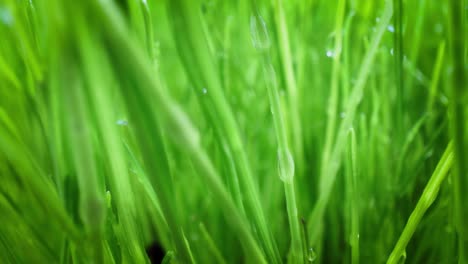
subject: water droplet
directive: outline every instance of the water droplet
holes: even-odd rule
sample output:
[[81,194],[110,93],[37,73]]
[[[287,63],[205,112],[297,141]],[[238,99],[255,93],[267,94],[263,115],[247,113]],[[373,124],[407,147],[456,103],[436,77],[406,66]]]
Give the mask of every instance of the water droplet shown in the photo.
[[14,19],[10,11],[10,10],[5,7],[0,7],[0,21],[4,24],[10,26],[13,24]]
[[326,56],[330,58],[334,56],[334,52],[331,50],[327,50],[326,52]]
[[268,34],[268,30],[265,22],[261,16],[259,15],[252,15],[250,19],[250,27],[252,42],[254,47],[260,51],[266,50],[270,48],[271,44],[271,42]]
[[394,54],[394,48],[391,48],[390,51],[391,56],[395,55]]
[[317,257],[317,256],[314,250],[312,249],[314,248],[309,248],[308,252],[307,256],[308,254],[308,258],[307,259],[309,263],[311,263],[315,261]]
[[394,33],[395,31],[395,30],[394,26],[390,24],[390,25],[387,26],[387,30],[390,32]]
[[346,113],[345,112],[341,112],[340,114],[340,118],[344,119],[346,117]]
[[284,182],[288,183],[292,182],[294,175],[295,166],[294,165],[294,161],[293,157],[288,149],[280,149],[278,152],[278,164],[280,179]]
[[120,126],[126,126],[128,125],[128,121],[126,120],[120,119],[116,121],[116,124]]
[[207,94],[207,89],[206,88],[202,88],[202,92],[203,94]]
[[106,204],[107,208],[111,208],[111,203],[112,199],[111,194],[109,190],[107,190],[105,194]]

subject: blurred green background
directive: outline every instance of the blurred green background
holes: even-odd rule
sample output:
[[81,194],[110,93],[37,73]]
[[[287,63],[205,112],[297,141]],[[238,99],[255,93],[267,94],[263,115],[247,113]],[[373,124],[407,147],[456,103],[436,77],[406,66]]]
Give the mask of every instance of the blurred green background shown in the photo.
[[467,1],[390,0],[384,1],[345,0],[331,1],[305,0],[224,1],[220,0],[114,1],[0,0],[0,263],[151,263],[146,251],[159,246],[164,254],[164,263],[462,263],[468,263],[467,196],[468,181],[467,72]]

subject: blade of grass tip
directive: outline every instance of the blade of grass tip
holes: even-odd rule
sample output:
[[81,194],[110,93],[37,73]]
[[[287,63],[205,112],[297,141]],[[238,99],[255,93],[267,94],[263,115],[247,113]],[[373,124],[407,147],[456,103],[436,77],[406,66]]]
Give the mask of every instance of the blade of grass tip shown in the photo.
[[[416,19],[414,23],[414,29],[412,33],[408,34],[411,38],[406,42],[411,43],[411,47],[409,51],[409,61],[416,62],[420,54],[421,48],[421,40],[424,39],[424,34],[426,30],[423,27],[427,12],[427,0],[420,0],[417,5],[417,12],[415,15]],[[405,77],[405,81],[406,87],[410,88],[414,87],[413,83],[415,78],[412,75],[408,74]]]
[[301,242],[299,222],[297,209],[296,196],[294,184],[294,159],[290,152],[288,144],[288,137],[280,100],[278,84],[276,74],[272,64],[271,59],[269,54],[271,45],[264,19],[257,13],[251,21],[252,38],[253,38],[255,47],[261,54],[263,58],[263,72],[269,97],[270,107],[272,115],[278,147],[278,159],[279,177],[282,181],[284,185],[291,237],[291,243],[289,259],[289,263],[300,263],[300,259],[303,254],[303,250]]
[[[335,21],[335,27],[334,31],[335,37],[335,41],[333,53],[333,60],[331,82],[330,92],[328,100],[326,116],[327,120],[325,136],[325,141],[322,154],[321,169],[322,171],[320,177],[326,177],[323,172],[330,162],[330,157],[336,130],[337,121],[338,101],[339,84],[341,65],[341,54],[343,43],[343,25],[345,6],[345,0],[339,0],[338,2]],[[323,179],[319,180],[323,182]]]
[[468,156],[467,152],[468,142],[468,130],[466,124],[466,120],[468,116],[468,93],[466,87],[468,87],[466,65],[467,65],[465,53],[467,35],[465,9],[465,1],[451,1],[451,11],[450,15],[451,19],[451,49],[453,72],[451,78],[452,85],[450,106],[452,115],[451,122],[451,132],[455,147],[455,172],[453,176],[453,188],[455,208],[455,224],[458,236],[459,258],[459,263],[465,264],[468,263],[468,225],[466,225],[466,219],[468,219],[468,192],[466,192],[468,185]]
[[0,53],[0,75],[5,81],[6,82],[2,84],[6,86],[9,83],[13,89],[14,88],[18,90],[22,89],[22,87],[18,78],[12,69],[4,60]]
[[405,163],[406,159],[406,155],[411,145],[417,137],[422,127],[426,122],[428,119],[428,115],[425,114],[417,121],[416,122],[412,128],[407,134],[405,141],[404,141],[400,151],[399,152],[399,158],[398,160],[395,179],[399,179],[402,176]]
[[290,120],[292,128],[290,130],[292,134],[290,138],[289,138],[293,147],[296,163],[297,171],[301,172],[303,169],[304,156],[302,132],[300,113],[300,103],[298,99],[300,95],[297,86],[289,40],[289,36],[284,8],[283,5],[284,0],[276,0],[274,3],[274,16],[279,47],[279,55],[281,60],[283,72],[282,73],[286,82],[286,86],[288,94],[288,102],[289,116],[288,120]]
[[43,74],[41,66],[39,60],[38,55],[35,51],[34,43],[31,40],[32,37],[30,33],[30,29],[25,24],[27,23],[17,23],[20,25],[15,26],[15,33],[18,40],[22,47],[22,51],[21,53],[22,58],[33,77],[37,81],[42,80]]
[[454,154],[453,149],[453,143],[450,142],[436,167],[419,200],[415,208],[411,214],[396,244],[387,261],[387,264],[397,264],[405,253],[406,246],[416,230],[422,218],[429,207],[430,207],[437,197],[441,185],[452,167]]
[[355,264],[359,263],[360,254],[359,249],[359,215],[360,211],[359,200],[360,200],[359,195],[360,191],[358,187],[360,186],[357,182],[359,177],[357,169],[356,138],[355,132],[352,127],[349,132],[348,151],[348,160],[349,168],[346,173],[347,177],[346,181],[349,190],[348,191],[349,210],[351,219],[350,238],[349,242],[351,246],[351,263]]
[[27,1],[27,4],[25,1],[24,4],[28,6],[24,9],[26,9],[26,14],[29,27],[31,35],[31,40],[34,45],[34,48],[37,53],[39,49],[38,36],[38,29],[37,31],[38,25],[37,13],[34,2],[32,1]]
[[192,264],[196,264],[198,262],[196,262],[191,249],[190,244],[185,235],[182,229],[181,232],[183,237],[184,243],[187,249],[188,255],[189,253],[190,261]]
[[18,127],[15,124],[12,119],[4,109],[4,108],[0,106],[0,124],[3,128],[1,129],[5,132],[3,133],[8,133],[13,136],[14,139],[17,140],[21,141],[21,135],[20,135]]
[[[121,72],[126,72],[129,77],[133,77],[137,83],[131,92],[124,86],[121,90],[126,100],[135,100],[140,107],[135,109],[137,114],[144,114],[149,105],[156,105],[161,121],[171,140],[182,150],[190,155],[193,160],[193,164],[203,177],[207,184],[213,192],[213,196],[223,205],[222,209],[227,221],[238,231],[239,238],[244,242],[244,249],[251,259],[259,263],[266,263],[263,254],[248,228],[247,220],[240,214],[233,201],[229,195],[206,152],[200,146],[199,133],[183,110],[171,100],[168,94],[158,86],[149,64],[140,51],[127,37],[127,31],[113,4],[108,2],[92,2],[94,14],[100,19],[112,58],[116,61],[115,65]],[[140,129],[146,129],[149,134],[152,128],[158,129],[157,122],[154,115],[147,124],[140,124]],[[140,146],[144,149],[147,142],[140,140]]]
[[201,222],[200,221],[199,228],[201,233],[204,238],[207,245],[208,250],[210,250],[212,255],[216,261],[216,263],[223,264],[227,264],[226,260],[225,260],[217,246],[206,229],[205,225]]
[[147,52],[152,62],[155,63],[156,61],[156,55],[154,35],[152,24],[151,15],[148,4],[146,0],[141,0],[140,4],[144,23],[146,40],[146,44]]
[[[125,240],[125,234],[121,224],[118,221],[119,213],[116,208],[116,202],[118,201],[113,201],[111,192],[108,189],[106,192],[106,203],[107,209],[109,213],[106,222],[106,238],[104,243],[113,253],[112,258],[118,263],[128,263],[133,257],[128,255],[128,250],[121,246],[122,244],[127,243],[133,243]],[[143,221],[146,219],[140,219]]]
[[[426,111],[432,115],[435,111],[434,106],[434,102],[435,102],[438,90],[439,84],[440,75],[443,64],[444,65],[445,43],[445,41],[441,41],[441,42],[438,47],[437,55],[432,74],[432,77],[429,90],[429,95],[428,100],[427,107]],[[429,124],[427,130],[430,131],[432,130],[432,124]]]
[[270,232],[260,200],[250,164],[241,135],[240,130],[232,110],[223,93],[217,70],[208,46],[209,40],[204,32],[198,6],[194,6],[192,1],[186,0],[182,1],[169,1],[168,6],[174,38],[180,58],[189,77],[194,85],[195,89],[203,89],[204,93],[196,92],[200,102],[206,115],[214,126],[217,136],[222,143],[224,139],[228,144],[228,148],[237,159],[235,163],[243,193],[247,213],[256,230],[260,241],[265,253],[271,262],[276,263],[281,262],[277,246]]
[[304,260],[303,258],[303,263],[311,263],[315,261],[317,257],[315,252],[313,248],[310,247],[308,236],[309,233],[307,229],[307,224],[304,218],[301,218],[302,241],[303,247],[303,254]]
[[324,174],[320,178],[320,184],[319,188],[320,192],[318,200],[311,214],[310,214],[308,223],[310,232],[311,242],[313,246],[318,242],[317,240],[319,236],[322,224],[323,216],[337,173],[340,167],[343,149],[346,145],[347,133],[353,122],[356,110],[362,99],[366,82],[370,72],[377,50],[379,44],[393,14],[393,0],[386,0],[385,3],[383,14],[360,69],[356,83],[346,104],[345,112],[346,114],[342,122],[339,126],[335,144],[331,153],[330,161],[322,172]]

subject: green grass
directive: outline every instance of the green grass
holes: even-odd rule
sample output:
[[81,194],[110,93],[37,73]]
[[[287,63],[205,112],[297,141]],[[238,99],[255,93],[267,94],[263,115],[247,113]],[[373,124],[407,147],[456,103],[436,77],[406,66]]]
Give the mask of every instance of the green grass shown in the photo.
[[468,263],[467,197],[468,179],[468,137],[467,44],[467,1],[387,0],[378,1],[246,0],[115,1],[1,0],[0,9],[0,263],[150,263],[146,248],[158,244],[166,254],[161,263],[424,263]]

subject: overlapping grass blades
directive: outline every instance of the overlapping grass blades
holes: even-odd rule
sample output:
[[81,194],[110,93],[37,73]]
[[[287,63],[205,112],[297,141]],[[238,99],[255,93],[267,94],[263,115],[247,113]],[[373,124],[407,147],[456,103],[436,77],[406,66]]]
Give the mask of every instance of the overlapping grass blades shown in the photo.
[[466,79],[466,1],[308,1],[263,0],[217,1],[117,1],[4,0],[0,2],[0,263],[150,263],[146,248],[159,245],[165,253],[161,263],[407,263],[466,263],[467,232],[463,221],[466,217],[466,149],[468,136],[465,121],[467,112]]

